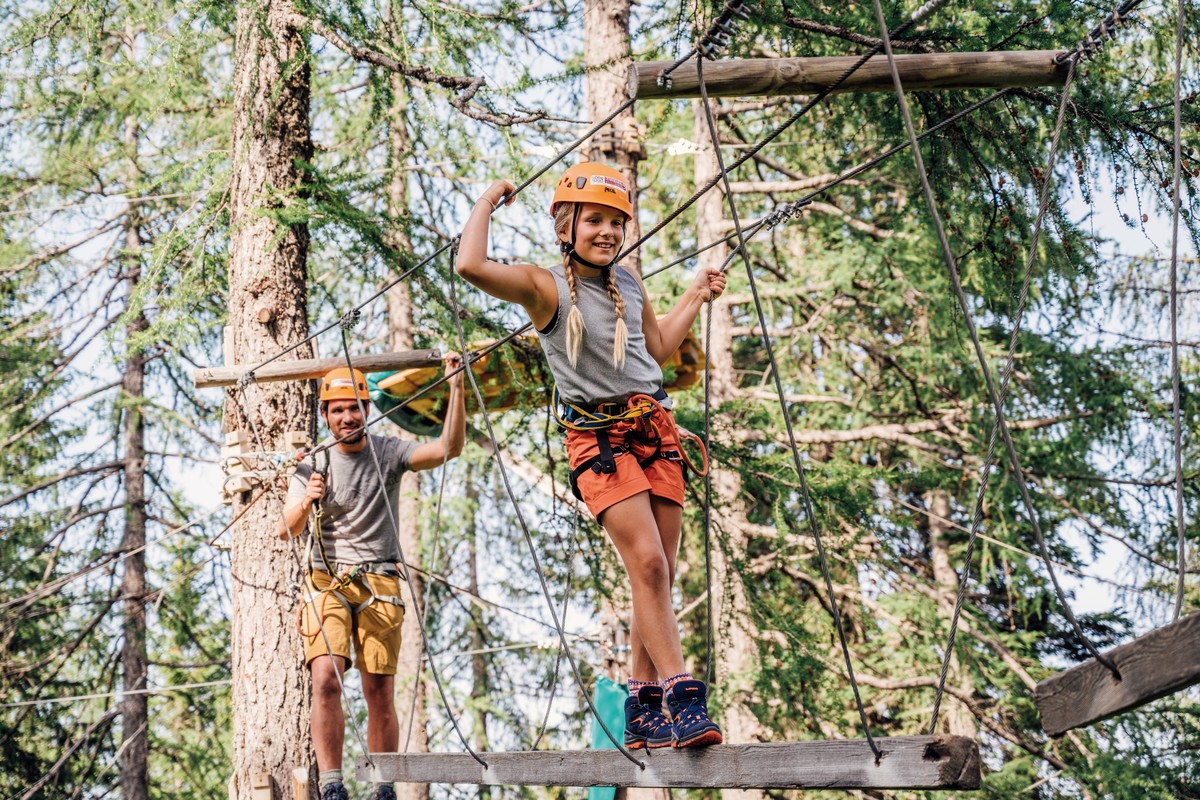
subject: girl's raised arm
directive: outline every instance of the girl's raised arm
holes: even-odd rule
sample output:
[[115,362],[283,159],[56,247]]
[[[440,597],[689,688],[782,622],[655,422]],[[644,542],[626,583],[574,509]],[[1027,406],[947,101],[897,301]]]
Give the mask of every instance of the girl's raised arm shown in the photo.
[[696,277],[671,311],[661,317],[656,316],[645,288],[637,275],[643,295],[643,331],[648,352],[660,365],[665,363],[682,343],[696,317],[706,302],[721,295],[726,285],[725,275],[714,267],[698,270]]
[[507,180],[497,180],[487,189],[476,203],[461,235],[456,262],[456,272],[469,282],[487,293],[502,300],[518,303],[526,309],[535,326],[543,329],[552,319],[558,303],[557,290],[553,277],[545,270],[529,264],[505,264],[488,260],[487,254],[491,214],[500,203],[512,203],[511,194],[516,188]]

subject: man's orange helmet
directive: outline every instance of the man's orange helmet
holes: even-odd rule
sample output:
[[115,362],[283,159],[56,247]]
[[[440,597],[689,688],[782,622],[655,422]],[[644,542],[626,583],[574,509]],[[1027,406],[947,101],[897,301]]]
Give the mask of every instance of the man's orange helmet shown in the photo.
[[594,203],[617,209],[623,212],[628,219],[633,217],[632,189],[626,178],[614,168],[594,162],[583,162],[567,169],[557,185],[550,206],[550,215],[554,216],[558,204],[563,202]]
[[344,367],[340,367],[329,371],[322,379],[319,395],[320,402],[346,399],[350,400],[361,399],[369,402],[368,388],[365,376],[360,370]]

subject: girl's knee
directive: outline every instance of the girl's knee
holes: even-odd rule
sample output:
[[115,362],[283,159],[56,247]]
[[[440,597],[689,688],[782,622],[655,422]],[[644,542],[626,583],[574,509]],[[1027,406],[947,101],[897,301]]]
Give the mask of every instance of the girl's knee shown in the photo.
[[631,581],[653,588],[669,588],[672,582],[671,568],[665,555],[661,550],[647,549],[633,554],[627,566]]

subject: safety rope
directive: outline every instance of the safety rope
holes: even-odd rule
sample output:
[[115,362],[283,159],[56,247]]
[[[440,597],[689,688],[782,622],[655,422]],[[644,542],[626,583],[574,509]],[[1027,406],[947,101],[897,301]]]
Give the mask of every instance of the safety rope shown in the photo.
[[1172,235],[1170,277],[1170,299],[1173,452],[1176,513],[1178,573],[1173,621],[1178,620],[1183,608],[1187,551],[1185,534],[1186,526],[1186,512],[1183,489],[1181,403],[1178,326],[1178,253],[1181,195],[1181,77],[1184,22],[1183,0],[1177,0],[1177,17],[1175,51],[1174,102]]
[[[448,249],[456,245],[457,238],[443,245],[433,253],[389,282],[351,309],[350,314],[359,312],[376,299],[383,295],[393,287],[430,263]],[[239,384],[254,381],[254,373],[260,369],[338,326],[343,323],[343,317],[328,324],[298,341],[285,347],[265,360],[247,369],[239,379]]]
[[878,764],[884,754],[872,737],[865,709],[861,697],[828,563],[828,559],[816,517],[806,475],[800,456],[772,340],[748,253],[735,200],[720,151],[718,130],[709,100],[703,74],[703,59],[697,56],[696,65],[701,100],[714,152],[724,185],[726,199],[738,238],[738,247],[754,302],[756,314],[786,429],[794,467],[800,484],[802,504],[817,551],[829,602],[854,699],[866,740]]
[[[880,50],[878,44],[850,67],[836,80],[820,92],[785,122],[769,134],[727,168],[731,171],[742,165],[804,115],[822,99],[839,86]],[[632,106],[636,98],[629,98],[578,138],[561,149],[517,186],[492,210],[493,214],[508,201],[517,195],[619,115]],[[721,180],[721,175],[717,175],[656,225],[653,229],[616,257],[614,263],[635,250],[681,214]],[[447,250],[457,247],[459,237],[455,237],[416,265],[386,284],[382,288],[354,307],[358,312],[401,281],[428,264]],[[269,358],[249,368],[238,380],[238,387],[255,380],[254,373],[259,369],[337,326],[339,321],[330,323],[319,330],[286,347]],[[931,0],[910,16],[909,20],[896,29],[897,36],[949,0]],[[530,329],[533,325],[527,324],[521,327],[520,332]],[[509,338],[520,335],[515,331]]]
[[[569,546],[565,562],[567,570],[564,582],[563,602],[561,614],[564,624],[567,616],[571,594],[573,566],[577,543],[578,523],[580,518],[579,501],[576,497],[574,503],[574,512],[572,516],[572,524],[569,536]],[[537,734],[533,738],[529,750],[537,750],[547,730],[559,678],[560,667],[565,651],[561,644],[556,653],[554,666],[549,684],[550,689],[546,704],[545,712]]]
[[[897,95],[898,103],[910,143],[917,171],[965,324],[982,371],[995,416],[994,422],[1003,437],[1006,453],[1047,570],[1064,613],[1082,642],[1096,660],[1110,670],[1119,681],[1120,675],[1116,665],[1099,653],[1083,631],[1066,600],[1052,565],[1036,511],[1005,416],[1003,396],[997,389],[979,338],[961,282],[955,258],[949,245],[916,138],[914,126],[892,52],[879,0],[873,0]],[[1065,113],[1070,86],[1077,59],[1072,59],[1068,66],[1068,74],[1060,102],[1055,134],[1052,140],[1050,157],[1053,158]],[[936,719],[948,664],[953,652],[951,640],[944,655],[943,676],[935,703],[931,731],[936,730]],[[1048,168],[1039,211],[1039,224],[1049,200],[1048,191],[1052,170]],[[956,616],[952,618],[951,637],[956,632],[957,614],[962,607],[956,605]],[[1029,251],[1029,270],[1036,252],[1032,246]],[[960,580],[959,593],[963,597],[966,582]],[[1014,344],[1018,331],[1014,329],[1012,339]]]
[[[644,769],[646,764],[640,761],[616,738],[600,715],[593,702],[568,643],[550,592],[547,579],[519,502],[512,487],[497,438],[492,425],[485,400],[472,371],[466,373],[495,453],[495,462],[527,545],[539,582],[563,650],[569,662],[577,684],[592,714],[603,730],[611,743],[631,762]],[[467,347],[457,295],[457,274],[454,262],[456,254],[452,250],[449,267],[450,306],[460,347],[464,352]]]
[[[846,181],[873,168],[888,158],[909,147],[909,143],[905,141],[869,160],[841,173],[835,178],[804,195],[799,199],[781,206],[762,219],[744,229],[744,238],[748,242],[760,233],[795,218],[803,208],[811,203],[813,198]],[[918,136],[918,141],[924,140],[943,128],[948,126],[1010,93],[1012,89],[1002,89],[988,97],[970,105],[959,112],[931,127]],[[733,232],[645,274],[642,278],[647,279],[686,262],[700,254],[723,244],[727,245],[737,238],[737,233]],[[738,248],[734,248],[728,259],[736,257]]]
[[[461,743],[474,760],[486,769],[488,765],[472,748],[460,727],[447,699],[440,673],[430,651],[428,637],[421,615],[417,614],[422,649],[425,653],[432,677],[449,720]],[[386,489],[386,483],[379,456],[372,438],[363,427],[363,431],[378,483],[377,491],[382,498],[392,530],[398,532],[399,526]],[[402,578],[408,589],[410,597],[415,606],[419,599],[412,585],[402,545],[397,535],[396,543],[401,557],[399,564]],[[342,351],[348,368],[353,371],[352,358],[349,347],[348,333],[356,319],[352,317],[341,328]],[[352,381],[355,399],[363,420],[367,418],[365,398],[360,395],[357,381]]]
[[[706,684],[712,686],[715,672],[715,651],[714,608],[712,588],[712,476],[710,469],[704,476],[703,510],[702,517],[702,536],[704,544],[706,625]],[[705,356],[704,377],[704,440],[707,446],[711,447],[712,437],[712,366],[711,362],[713,317],[714,303],[706,303],[704,332],[705,336],[704,349]]]
[[[448,472],[449,450],[444,453],[439,480],[439,488],[435,511],[434,526],[434,542],[429,562],[432,567],[437,565],[441,543],[441,518]],[[410,702],[410,708],[402,752],[408,752],[411,741],[417,707],[417,701],[422,683],[422,676],[418,673],[414,678]],[[420,612],[422,628],[427,626],[429,609],[432,598],[432,581],[426,580],[424,589],[421,607],[416,610]],[[423,639],[418,654],[418,663],[424,660]]]
[[[843,83],[880,51],[881,45],[875,45],[829,85],[818,92],[799,109],[731,164],[709,180],[705,185],[696,190],[692,196],[661,220],[649,231],[619,254],[614,262],[618,261],[637,249],[675,219],[721,181],[726,174],[735,170],[754,157],[768,144],[784,132]],[[910,16],[909,20],[897,28],[895,35],[901,34],[948,0],[931,0]]]

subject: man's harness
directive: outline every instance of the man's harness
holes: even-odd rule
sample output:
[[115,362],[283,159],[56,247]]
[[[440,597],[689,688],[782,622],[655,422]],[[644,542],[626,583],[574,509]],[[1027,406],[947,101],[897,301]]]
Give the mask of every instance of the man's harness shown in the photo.
[[[708,457],[703,441],[695,434],[677,425],[676,429],[681,443],[685,438],[695,442],[702,457],[702,468],[697,469],[682,449],[664,449],[656,415],[666,416],[666,411],[660,403],[668,398],[666,391],[660,387],[653,395],[633,394],[625,403],[611,402],[591,406],[574,404],[561,399],[555,385],[552,401],[553,412],[560,427],[569,430],[593,432],[596,437],[599,453],[576,466],[570,473],[570,484],[575,497],[582,500],[578,485],[578,477],[589,470],[597,474],[612,474],[616,472],[616,456],[632,453],[636,443],[654,448],[649,456],[637,459],[643,470],[658,458],[680,463],[686,477],[688,469],[702,478],[708,471]],[[609,430],[624,422],[633,423],[615,444]]]

